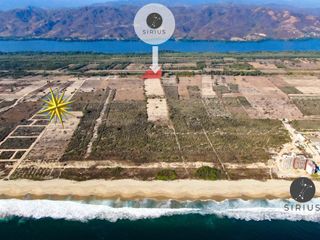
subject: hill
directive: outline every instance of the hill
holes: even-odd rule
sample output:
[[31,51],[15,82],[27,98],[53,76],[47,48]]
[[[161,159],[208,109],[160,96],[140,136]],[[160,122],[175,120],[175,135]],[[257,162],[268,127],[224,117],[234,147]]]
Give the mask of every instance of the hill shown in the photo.
[[[207,40],[255,40],[268,38],[277,39],[320,38],[320,17],[305,12],[299,13],[294,11],[268,7],[257,7],[241,5],[224,5],[200,5],[196,7],[190,6],[176,6],[171,8],[176,18],[177,25],[174,37],[178,39]],[[62,9],[50,9],[32,8],[18,9],[0,12],[0,37],[5,38],[36,38],[59,39],[77,39],[88,40],[111,39],[136,39],[132,24],[134,17],[138,7],[129,5],[106,5],[104,6],[94,6],[78,8]]]

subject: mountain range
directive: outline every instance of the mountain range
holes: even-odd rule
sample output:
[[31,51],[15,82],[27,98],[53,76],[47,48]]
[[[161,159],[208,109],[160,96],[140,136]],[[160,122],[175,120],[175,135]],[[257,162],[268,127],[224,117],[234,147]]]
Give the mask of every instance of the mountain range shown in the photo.
[[320,8],[320,0],[305,0],[301,1],[297,0],[177,0],[173,1],[169,0],[110,0],[44,0],[0,0],[0,10],[8,10],[18,8],[22,8],[30,6],[44,8],[59,8],[80,7],[87,6],[93,4],[101,4],[105,3],[120,4],[128,4],[141,6],[141,5],[154,2],[161,3],[171,6],[178,5],[184,5],[217,4],[224,4],[228,3],[239,4],[243,4],[261,6],[272,5],[276,6],[277,5],[290,7],[309,8],[313,9],[316,8]]
[[[320,16],[304,11],[295,11],[290,9],[232,4],[204,4],[195,6],[186,5],[182,6],[171,6],[170,8],[174,14],[176,19],[176,30],[174,36],[175,39],[205,40],[241,40],[280,39],[320,38]],[[5,11],[0,11],[0,38],[32,38],[98,40],[103,39],[137,39],[133,27],[133,19],[139,7],[135,5],[123,4],[105,4],[78,8],[46,9],[30,7],[22,9],[17,9]]]

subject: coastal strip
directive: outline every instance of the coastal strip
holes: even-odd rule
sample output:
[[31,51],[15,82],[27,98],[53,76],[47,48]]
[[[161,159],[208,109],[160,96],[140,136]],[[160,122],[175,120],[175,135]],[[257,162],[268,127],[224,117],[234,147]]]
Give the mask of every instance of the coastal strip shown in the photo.
[[[40,181],[22,180],[0,181],[0,194],[1,198],[23,198],[30,197],[34,199],[39,199],[52,198],[63,199],[72,197],[78,199],[96,198],[99,199],[139,199],[143,198],[160,199],[191,200],[216,200],[221,201],[227,199],[287,199],[291,197],[289,192],[291,181],[279,180],[257,181],[258,180],[220,181],[182,180],[172,181],[168,182],[162,181],[146,181],[124,180],[115,180],[111,181],[103,180],[94,180],[79,182],[74,181],[57,179],[57,180]],[[315,182],[317,191],[316,196],[320,197],[320,182]]]

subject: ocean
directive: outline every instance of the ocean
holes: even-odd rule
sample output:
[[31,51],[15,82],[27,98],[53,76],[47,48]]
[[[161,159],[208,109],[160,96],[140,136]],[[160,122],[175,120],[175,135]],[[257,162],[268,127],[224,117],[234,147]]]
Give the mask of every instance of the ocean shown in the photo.
[[[314,208],[310,211],[287,211],[285,206],[293,206],[297,204],[292,200],[227,200],[219,202],[215,201],[159,201],[147,199],[126,201],[113,200],[64,201],[42,200],[20,200],[11,199],[7,200],[0,200],[0,225],[1,239],[56,239],[71,239],[84,240],[107,239],[176,239],[247,239],[275,240],[292,239],[315,239],[320,229],[320,213]],[[320,204],[320,199],[314,199],[307,204],[310,206]]]
[[[61,41],[39,40],[0,40],[0,52],[84,52],[107,53],[150,53],[152,47],[140,41]],[[242,52],[277,51],[320,51],[320,39],[308,39],[304,40],[292,40],[288,41],[282,40],[273,40],[255,41],[241,42],[219,41],[169,41],[164,44],[159,46],[159,49],[163,51],[190,52]]]

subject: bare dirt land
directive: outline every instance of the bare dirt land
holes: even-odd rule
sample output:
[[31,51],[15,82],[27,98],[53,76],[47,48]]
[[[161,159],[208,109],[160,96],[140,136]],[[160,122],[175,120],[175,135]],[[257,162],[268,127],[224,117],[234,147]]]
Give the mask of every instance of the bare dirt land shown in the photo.
[[289,97],[274,85],[268,78],[264,77],[237,77],[236,82],[239,86],[239,90],[246,98],[250,103],[252,107],[255,111],[249,112],[250,117],[255,118],[263,118],[280,119],[284,118],[291,119],[298,119],[303,117],[303,116],[299,109],[290,101]]
[[145,96],[144,97],[143,80],[137,77],[128,77],[124,78],[117,76],[115,76],[110,78],[108,86],[112,89],[116,89],[116,92],[115,101],[131,101],[129,100],[135,101],[139,101],[144,100]]

